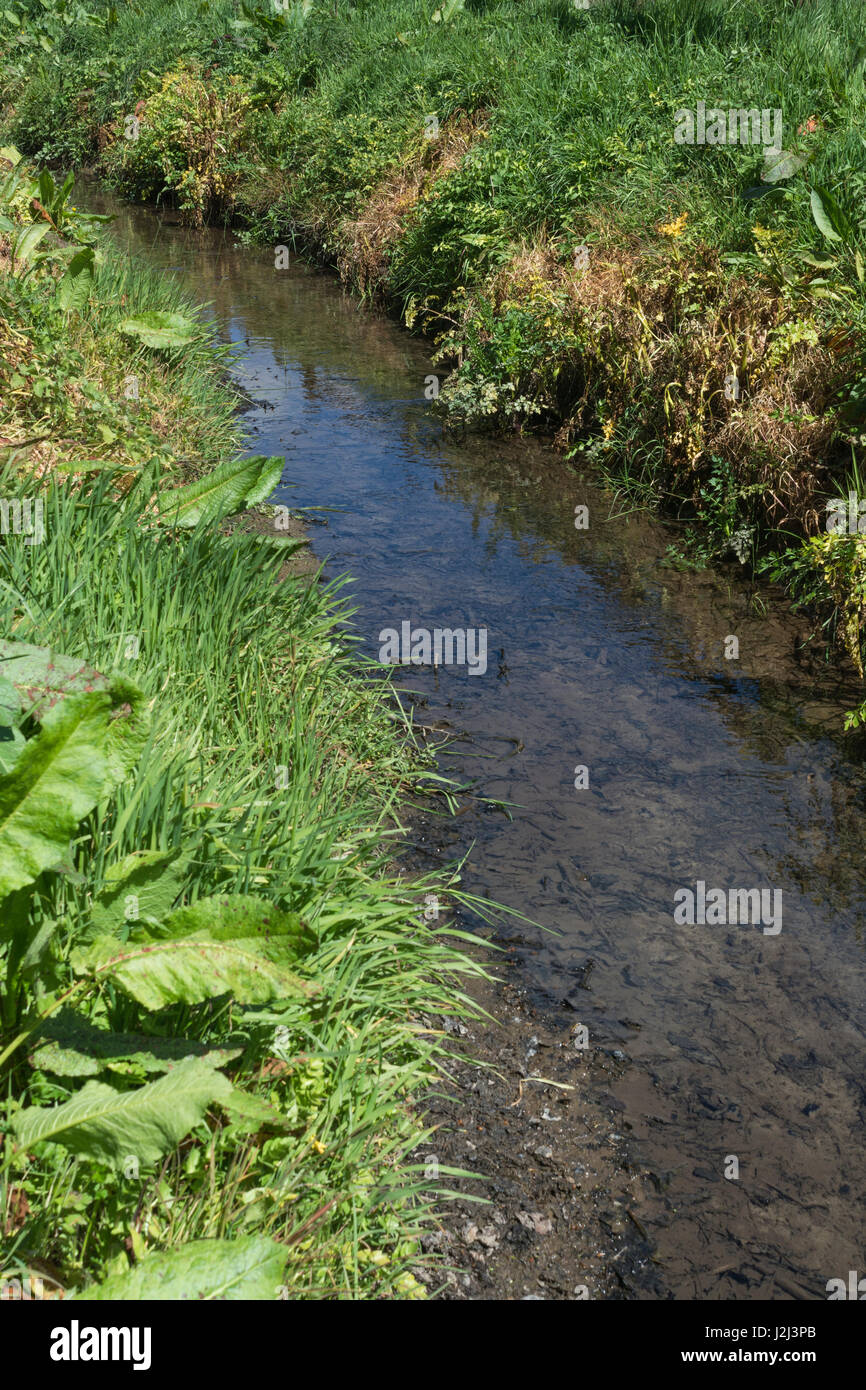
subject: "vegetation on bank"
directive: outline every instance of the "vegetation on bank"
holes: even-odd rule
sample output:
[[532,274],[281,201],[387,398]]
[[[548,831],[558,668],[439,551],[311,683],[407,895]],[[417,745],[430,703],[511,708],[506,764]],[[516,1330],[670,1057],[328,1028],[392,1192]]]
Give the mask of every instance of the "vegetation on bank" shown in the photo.
[[[91,161],[128,196],[173,199],[192,221],[232,216],[259,239],[294,239],[332,262],[350,284],[436,335],[443,366],[454,366],[441,397],[442,407],[479,426],[554,429],[565,450],[592,458],[632,500],[653,500],[684,520],[689,554],[756,565],[787,584],[863,669],[866,565],[857,523],[827,532],[827,503],[859,490],[859,457],[865,435],[863,189],[866,178],[866,48],[861,0],[549,0],[339,0],[132,0],[12,0],[0,17],[5,55],[0,68],[5,125],[23,149],[65,166]],[[699,105],[766,114],[767,131],[781,118],[779,149],[767,154],[764,142],[684,143],[676,132]]]
[[409,882],[396,868],[399,806],[435,784],[379,668],[366,667],[340,628],[348,614],[338,586],[282,575],[295,540],[227,528],[223,519],[272,492],[283,460],[238,458],[239,432],[224,350],[172,282],[120,256],[71,202],[70,186],[32,173],[9,147],[0,152],[0,1195],[1,1296],[275,1298],[423,1296],[412,1270],[436,1185],[411,1158],[422,1128],[411,1100],[439,1075],[440,1039],[425,1026],[426,1015],[470,1012],[461,982],[472,966],[446,918],[455,882],[442,876]]

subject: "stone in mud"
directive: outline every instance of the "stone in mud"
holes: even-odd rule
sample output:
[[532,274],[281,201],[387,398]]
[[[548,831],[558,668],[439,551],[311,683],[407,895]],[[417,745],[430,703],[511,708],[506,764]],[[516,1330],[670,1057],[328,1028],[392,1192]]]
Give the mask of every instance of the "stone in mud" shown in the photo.
[[539,1235],[546,1235],[551,1233],[553,1229],[553,1221],[537,1212],[517,1212],[517,1219],[525,1228]]

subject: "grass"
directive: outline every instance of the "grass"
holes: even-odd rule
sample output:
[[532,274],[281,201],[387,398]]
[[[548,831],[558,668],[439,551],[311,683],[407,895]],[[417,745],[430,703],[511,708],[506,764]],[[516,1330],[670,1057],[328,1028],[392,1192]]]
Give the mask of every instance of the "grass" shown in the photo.
[[[85,19],[35,0],[14,0],[0,82],[6,128],[27,151],[59,163],[93,162],[127,196],[174,200],[192,222],[230,217],[256,240],[295,241],[334,265],[349,284],[435,336],[447,381],[439,407],[478,427],[555,431],[562,448],[588,455],[618,488],[690,520],[691,552],[707,560],[767,565],[844,638],[850,658],[861,667],[865,631],[856,549],[825,533],[826,512],[865,439],[863,191],[866,187],[866,48],[860,0],[600,0],[586,11],[565,0],[469,0],[438,11],[431,0],[366,0],[285,4],[144,0],[118,9],[96,0]],[[700,104],[781,114],[784,163],[773,168],[761,143],[685,144],[675,138],[682,114]]]
[[[0,497],[41,499],[44,537],[35,545],[12,533],[0,537],[2,635],[62,652],[133,679],[152,715],[151,731],[133,773],[85,819],[63,865],[38,878],[29,910],[34,932],[57,923],[32,998],[69,986],[73,944],[87,938],[93,905],[126,855],[157,850],[176,855],[175,901],[195,903],[213,894],[251,894],[301,916],[307,944],[302,973],[319,987],[315,998],[240,1007],[228,995],[148,1013],[108,983],[88,1003],[90,1026],[138,1035],[140,1049],[182,1036],[205,1048],[232,1049],[231,1078],[283,1117],[279,1127],[212,1110],[157,1166],[117,1166],[68,1153],[59,1144],[14,1145],[12,1123],[23,1106],[64,1103],[76,1089],[76,1065],[38,1049],[6,1070],[0,1100],[0,1271],[8,1278],[38,1271],[52,1292],[76,1290],[194,1240],[270,1235],[285,1252],[280,1297],[420,1297],[418,1234],[428,1220],[435,1191],[410,1156],[424,1130],[416,1099],[438,1079],[443,1046],[421,1017],[472,1011],[464,981],[480,969],[465,957],[447,908],[461,897],[454,874],[410,881],[398,867],[402,808],[434,787],[434,776],[382,674],[361,659],[350,638],[341,586],[281,576],[280,554],[254,536],[203,523],[184,533],[146,523],[150,501],[189,473],[201,474],[235,451],[240,441],[223,351],[203,327],[182,352],[133,347],[119,324],[146,309],[194,314],[195,309],[169,281],[100,244],[89,301],[79,310],[58,310],[54,295],[62,267],[51,261],[11,274],[8,237],[0,239],[4,348],[0,393],[7,405]],[[147,1079],[135,1060],[108,1068],[110,1083],[124,1091]],[[6,1039],[18,1004],[8,985],[2,995]],[[425,897],[433,891],[441,904],[441,919],[425,921]],[[131,371],[142,383],[135,405],[121,391]],[[8,970],[12,947],[0,932],[0,970]]]

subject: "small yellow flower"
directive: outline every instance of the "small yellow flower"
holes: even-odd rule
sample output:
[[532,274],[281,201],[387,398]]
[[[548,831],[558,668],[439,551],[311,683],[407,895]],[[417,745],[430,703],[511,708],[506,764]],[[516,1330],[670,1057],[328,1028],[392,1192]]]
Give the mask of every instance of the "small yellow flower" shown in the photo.
[[688,212],[683,212],[679,217],[668,223],[659,224],[658,229],[664,235],[674,238],[678,238],[683,234],[688,218]]
[[314,1151],[320,1155],[326,1153],[326,1146],[320,1141],[314,1138],[311,1141],[311,1146]]
[[612,438],[615,428],[615,422],[612,420],[607,420],[603,426],[602,432],[605,439],[609,440]]

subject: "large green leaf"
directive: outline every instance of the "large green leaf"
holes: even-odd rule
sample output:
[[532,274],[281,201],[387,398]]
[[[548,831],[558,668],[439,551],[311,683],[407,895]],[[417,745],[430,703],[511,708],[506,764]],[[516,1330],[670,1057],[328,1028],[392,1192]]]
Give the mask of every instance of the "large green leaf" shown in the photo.
[[128,1158],[133,1156],[142,1167],[154,1164],[202,1120],[209,1106],[232,1096],[232,1085],[207,1058],[187,1058],[158,1080],[125,1093],[97,1080],[88,1082],[69,1102],[49,1108],[29,1107],[15,1114],[12,1124],[17,1141],[27,1149],[40,1142],[56,1142],[72,1152],[122,1167]]
[[203,899],[167,914],[158,930],[141,929],[149,938],[186,937],[196,934],[205,934],[213,940],[252,938],[268,941],[279,938],[295,944],[295,955],[305,936],[305,930],[299,914],[284,911],[266,899],[246,894],[224,894]]
[[3,669],[0,665],[0,776],[8,773],[14,765],[24,746],[25,740],[18,726],[21,719],[21,698],[14,686],[2,673]]
[[17,728],[5,726],[0,726],[0,777],[8,774],[13,768],[25,745],[25,739]]
[[138,1301],[221,1300],[272,1300],[278,1297],[286,1261],[286,1250],[275,1241],[263,1236],[248,1236],[230,1240],[200,1240],[163,1252],[150,1254],[126,1273],[112,1277],[73,1296],[71,1301],[122,1300]]
[[769,151],[765,157],[760,176],[762,182],[772,184],[788,179],[804,167],[807,161],[805,157],[788,150]]
[[0,898],[34,881],[41,872],[57,864],[65,855],[78,824],[107,792],[125,776],[131,761],[137,756],[145,732],[144,717],[133,708],[139,693],[129,682],[119,681],[119,689],[73,694],[45,710],[38,734],[24,745],[10,773],[0,778]]
[[103,888],[92,904],[91,921],[97,934],[108,934],[117,931],[130,921],[157,924],[168,914],[181,889],[189,858],[178,851],[135,851],[107,870]]
[[102,795],[105,796],[128,776],[138,761],[147,738],[150,722],[150,716],[143,702],[142,693],[134,683],[119,675],[113,675],[111,682],[110,696],[112,707],[108,720],[108,729],[105,747],[107,774]]
[[850,218],[830,192],[826,188],[816,185],[812,190],[810,197],[811,208],[814,220],[819,229],[828,240],[835,241],[849,240],[853,230]]
[[161,1074],[168,1071],[179,1062],[190,1056],[207,1056],[213,1065],[221,1067],[241,1054],[239,1049],[209,1049],[203,1044],[186,1038],[153,1036],[139,1033],[115,1033],[95,1026],[69,1009],[64,1009],[42,1027],[42,1036],[45,1040],[32,1052],[31,1061],[37,1068],[62,1076],[96,1076],[104,1072]]
[[297,914],[282,911],[269,901],[249,895],[225,895],[201,900],[167,915],[160,927],[136,927],[131,940],[122,947],[115,937],[103,936],[72,953],[72,965],[78,973],[111,978],[145,1008],[158,1009],[176,1002],[194,1003],[228,992],[242,1003],[258,1003],[310,994],[315,990],[287,968],[304,943],[304,928]]
[[95,254],[93,247],[85,247],[74,255],[70,261],[65,274],[59,282],[55,294],[55,300],[58,306],[66,311],[74,310],[81,311],[88,302],[93,285]]
[[152,310],[144,312],[137,316],[123,320],[119,326],[122,333],[136,338],[147,346],[159,349],[181,347],[192,341],[200,330],[201,326],[197,321],[177,312]]
[[211,941],[202,933],[188,938],[138,941],[121,948],[116,939],[101,937],[85,950],[74,952],[71,960],[77,973],[110,978],[141,1005],[153,1011],[177,1002],[192,1004],[229,992],[241,1003],[257,1003],[312,994],[314,990],[286,967],[285,961],[293,956],[285,941],[268,943],[248,939]]
[[46,221],[39,221],[27,225],[18,235],[13,245],[13,259],[26,264],[34,253],[37,247],[51,228]]
[[283,457],[252,456],[248,458],[229,460],[204,477],[186,486],[170,490],[160,500],[160,519],[173,526],[192,527],[203,521],[212,521],[266,500],[281,480],[284,463]]
[[240,1089],[234,1089],[230,1097],[221,1103],[232,1121],[235,1129],[247,1133],[253,1133],[261,1129],[278,1130],[287,1130],[292,1128],[294,1122],[278,1111],[260,1096]]
[[111,679],[80,659],[59,654],[51,649],[26,643],[0,640],[0,677],[11,684],[23,702],[25,712],[38,719],[62,697],[76,693],[111,689]]

